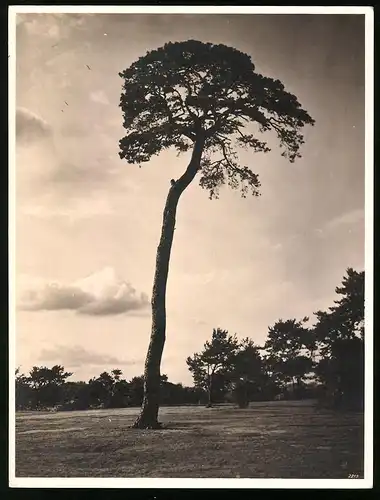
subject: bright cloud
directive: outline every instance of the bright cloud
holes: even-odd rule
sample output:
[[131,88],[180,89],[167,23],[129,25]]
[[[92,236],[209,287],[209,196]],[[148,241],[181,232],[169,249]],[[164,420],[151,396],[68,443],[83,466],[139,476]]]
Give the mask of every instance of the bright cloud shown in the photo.
[[351,226],[364,221],[365,214],[364,209],[357,209],[345,213],[331,220],[327,223],[326,228],[332,230],[343,225]]
[[93,92],[90,95],[90,99],[95,102],[106,105],[109,104],[109,100],[105,92],[101,90]]
[[34,311],[44,311],[72,310],[79,314],[97,316],[114,315],[139,311],[148,307],[149,303],[148,296],[144,293],[138,293],[131,284],[117,277],[115,271],[111,268],[106,268],[101,271],[76,282],[68,284],[52,283],[35,283],[30,286],[22,286],[19,303],[19,309]]

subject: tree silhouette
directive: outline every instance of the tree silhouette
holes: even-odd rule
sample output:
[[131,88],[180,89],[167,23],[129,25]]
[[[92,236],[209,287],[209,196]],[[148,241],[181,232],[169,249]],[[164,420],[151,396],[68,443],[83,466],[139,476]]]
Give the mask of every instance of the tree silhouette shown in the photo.
[[343,277],[341,286],[336,287],[335,292],[342,297],[334,302],[335,305],[330,307],[327,311],[317,311],[315,314],[317,321],[314,329],[316,337],[322,345],[322,352],[329,352],[336,340],[352,339],[358,337],[364,340],[364,271],[360,272],[356,271],[351,268],[347,268],[346,272],[346,276]]
[[251,339],[245,338],[240,343],[229,370],[229,377],[232,382],[234,395],[237,402],[240,408],[244,408],[248,406],[250,400],[250,396],[253,395],[261,390],[264,382],[264,372],[263,361],[260,355],[259,349]]
[[121,379],[122,373],[121,369],[113,369],[110,374],[106,371],[103,372],[96,378],[91,379],[89,383],[91,387],[91,393],[92,397],[97,403],[102,405],[107,408],[120,404],[128,392],[126,381]]
[[48,406],[53,406],[60,401],[62,393],[62,388],[67,378],[68,378],[73,374],[70,372],[65,372],[64,367],[60,365],[55,365],[51,368],[34,366],[29,373],[29,376],[25,379],[33,391],[34,397],[34,403],[37,408]]
[[[250,192],[256,197],[259,193],[260,182],[257,175],[247,166],[240,165],[235,147],[249,148],[255,152],[266,152],[270,150],[266,142],[260,141],[255,135],[262,132],[274,132],[283,150],[282,154],[292,162],[300,155],[300,147],[304,141],[301,131],[305,124],[314,124],[314,121],[302,107],[295,96],[285,90],[281,82],[255,72],[255,67],[248,55],[228,46],[191,40],[185,42],[169,43],[160,48],[149,52],[120,74],[124,81],[120,104],[123,113],[126,136],[120,140],[120,157],[129,163],[141,165],[165,149],[173,147],[180,153],[191,151],[191,158],[185,171],[177,180],[171,180],[164,210],[160,241],[157,249],[156,264],[152,295],[152,327],[144,374],[144,398],[140,415],[133,426],[137,428],[160,428],[158,420],[160,377],[160,368],[166,333],[166,289],[178,201],[181,195],[199,173],[199,185],[208,191],[211,198],[217,197],[221,186],[227,183],[233,189],[240,188],[243,198]],[[249,122],[255,125],[255,133],[248,133],[244,128]]]
[[228,331],[218,328],[213,330],[211,341],[206,341],[201,352],[193,354],[193,357],[188,357],[186,361],[190,371],[193,375],[195,386],[206,389],[208,396],[208,406],[212,406],[213,384],[216,374],[223,374],[229,371],[238,348],[238,341],[236,337],[228,334]]
[[63,391],[62,398],[60,402],[62,404],[57,408],[60,410],[85,410],[90,408],[92,403],[91,398],[91,392],[90,394],[91,385],[86,383],[85,381],[66,382],[63,386]]
[[19,366],[15,371],[15,396],[16,410],[20,409],[29,408],[33,405],[33,395],[32,390],[29,384],[28,377],[22,374]]
[[334,306],[329,307],[327,311],[319,311],[315,313],[317,321],[314,327],[315,335],[319,343],[322,357],[317,367],[317,374],[320,380],[324,383],[336,406],[346,405],[356,407],[363,407],[364,389],[364,312],[365,301],[364,292],[365,276],[364,271],[359,272],[348,267],[340,285],[334,290],[341,297],[334,301]]
[[135,376],[131,379],[129,383],[130,391],[130,404],[133,406],[139,406],[142,404],[144,393],[144,379],[143,375],[139,375],[141,376]]
[[302,381],[306,374],[311,372],[313,367],[313,357],[316,347],[314,338],[310,330],[304,325],[310,318],[304,317],[300,322],[295,319],[284,320],[280,319],[274,325],[269,327],[267,339],[265,343],[264,348],[267,353],[267,362],[272,368],[278,380],[285,384],[289,382],[293,382],[293,390],[296,382],[298,390],[300,390]]

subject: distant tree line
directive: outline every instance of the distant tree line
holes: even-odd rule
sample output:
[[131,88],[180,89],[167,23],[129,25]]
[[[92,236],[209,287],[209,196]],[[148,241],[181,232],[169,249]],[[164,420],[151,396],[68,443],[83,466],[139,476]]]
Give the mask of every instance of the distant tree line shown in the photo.
[[[307,326],[310,318],[279,320],[269,327],[267,338],[263,346],[256,345],[249,337],[242,340],[220,328],[214,329],[210,340],[205,343],[202,350],[188,357],[186,362],[194,380],[194,387],[169,382],[167,375],[161,375],[160,405],[185,405],[204,404],[211,406],[216,403],[233,402],[241,408],[247,407],[250,401],[265,401],[277,399],[318,399],[321,405],[345,409],[363,409],[364,399],[364,273],[348,268],[341,284],[335,290],[338,297],[327,311],[314,312],[315,320],[313,326]],[[58,365],[51,367],[34,367],[27,376],[16,370],[16,410],[29,410],[53,408],[60,410],[81,410],[95,408],[114,408],[134,406],[141,406],[143,398],[143,376],[137,376],[128,381],[122,378],[122,371],[118,369],[103,373],[87,382],[71,382],[66,380],[73,374],[65,371],[64,367]]]
[[[16,409],[20,411],[24,410],[44,410],[48,409],[67,410],[80,410],[100,408],[116,408],[141,406],[143,398],[143,376],[135,376],[129,382],[122,377],[122,370],[114,369],[109,373],[105,371],[98,376],[91,379],[87,382],[81,381],[69,381],[65,380],[73,373],[65,372],[63,366],[53,366],[52,368],[40,367],[33,367],[28,376],[23,375],[16,371]],[[181,384],[174,384],[168,381],[167,375],[161,375],[161,396],[163,405],[173,405],[198,404],[202,399],[202,391],[194,387],[186,387]]]

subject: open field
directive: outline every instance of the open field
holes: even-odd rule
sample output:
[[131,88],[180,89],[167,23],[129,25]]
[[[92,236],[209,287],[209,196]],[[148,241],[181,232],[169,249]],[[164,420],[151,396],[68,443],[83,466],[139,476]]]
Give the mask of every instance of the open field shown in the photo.
[[227,406],[213,408],[195,407],[181,407],[161,408],[160,419],[167,428],[157,431],[141,431],[128,428],[138,413],[139,408],[55,413],[19,413],[16,417],[16,477],[195,477],[298,478],[347,478],[349,474],[357,474],[363,478],[363,416],[359,414],[347,414],[341,415],[325,410],[315,409],[310,402],[270,402],[266,403],[251,403],[249,409],[240,410]]

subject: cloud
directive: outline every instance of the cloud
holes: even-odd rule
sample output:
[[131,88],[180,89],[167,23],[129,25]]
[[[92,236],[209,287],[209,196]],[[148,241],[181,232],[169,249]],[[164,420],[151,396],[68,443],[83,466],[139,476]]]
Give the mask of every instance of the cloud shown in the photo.
[[112,207],[106,198],[97,198],[81,200],[75,200],[70,203],[63,204],[53,203],[42,205],[32,204],[34,205],[24,205],[20,207],[20,212],[24,215],[35,217],[41,219],[48,219],[57,217],[67,219],[71,222],[95,217],[112,215],[114,211]]
[[201,326],[205,326],[210,325],[210,323],[204,320],[195,318],[193,320],[196,325]]
[[365,213],[364,209],[355,209],[339,215],[330,220],[325,224],[323,228],[318,228],[314,229],[314,233],[318,236],[323,238],[332,232],[338,231],[344,228],[348,228],[349,231],[361,224],[364,224],[365,217]]
[[81,185],[82,189],[84,184],[94,186],[103,186],[109,176],[115,173],[108,165],[106,162],[97,161],[84,166],[80,166],[71,162],[62,161],[57,164],[55,169],[52,172],[49,180],[50,184],[56,184],[61,186],[67,186],[71,191],[74,185]]
[[76,141],[80,137],[84,137],[88,136],[89,128],[83,124],[78,123],[78,121],[70,120],[71,121],[65,120],[59,126],[58,130],[60,135],[65,138],[76,138]]
[[23,25],[28,34],[34,36],[42,36],[55,38],[60,35],[59,25],[57,24],[59,21],[59,15],[51,14],[24,14],[22,20],[19,20]]
[[[19,193],[18,212],[29,217],[48,220],[56,217],[70,223],[99,216],[109,216],[117,213],[115,206],[117,199],[116,193],[120,191],[123,197],[127,191],[131,192],[134,188],[133,183],[128,183],[122,176],[122,172],[117,171],[108,159],[100,158],[88,164],[81,166],[71,162],[61,161],[54,148],[33,148],[29,146],[25,148],[20,148],[17,164],[17,182]],[[110,194],[113,188],[112,197]]]
[[61,364],[73,368],[83,367],[84,365],[117,367],[137,364],[139,360],[131,360],[127,361],[117,357],[85,349],[84,347],[78,345],[74,346],[64,346],[60,345],[49,349],[43,349],[40,354],[39,360],[48,363],[48,362]]
[[47,122],[42,118],[36,114],[29,110],[25,108],[18,108],[16,111],[16,138],[26,141],[32,141],[40,139],[51,135],[51,128]]
[[28,286],[24,284],[20,295],[19,308],[24,310],[35,311],[47,311],[70,310],[74,311],[78,314],[93,316],[99,316],[116,315],[126,313],[130,314],[144,309],[149,306],[148,296],[143,293],[137,293],[131,284],[117,277],[113,268],[106,268],[101,271],[71,284],[47,283],[34,283]]
[[109,100],[106,94],[103,90],[98,90],[100,91],[91,92],[90,95],[90,99],[95,102],[106,105],[109,104]]
[[34,37],[49,38],[53,40],[59,40],[69,37],[73,29],[83,29],[86,21],[91,19],[95,14],[90,13],[82,14],[60,13],[33,13],[19,14],[16,14],[16,25],[22,27],[26,31],[28,35]]
[[344,213],[339,216],[334,218],[327,223],[326,226],[327,229],[334,229],[341,226],[346,225],[351,226],[364,221],[365,215],[364,209],[357,209]]
[[40,290],[28,290],[24,292],[21,305],[21,308],[25,310],[65,310],[69,309],[74,310],[79,310],[87,303],[93,301],[93,297],[76,287],[68,286],[64,286],[55,283],[51,284],[45,284]]

